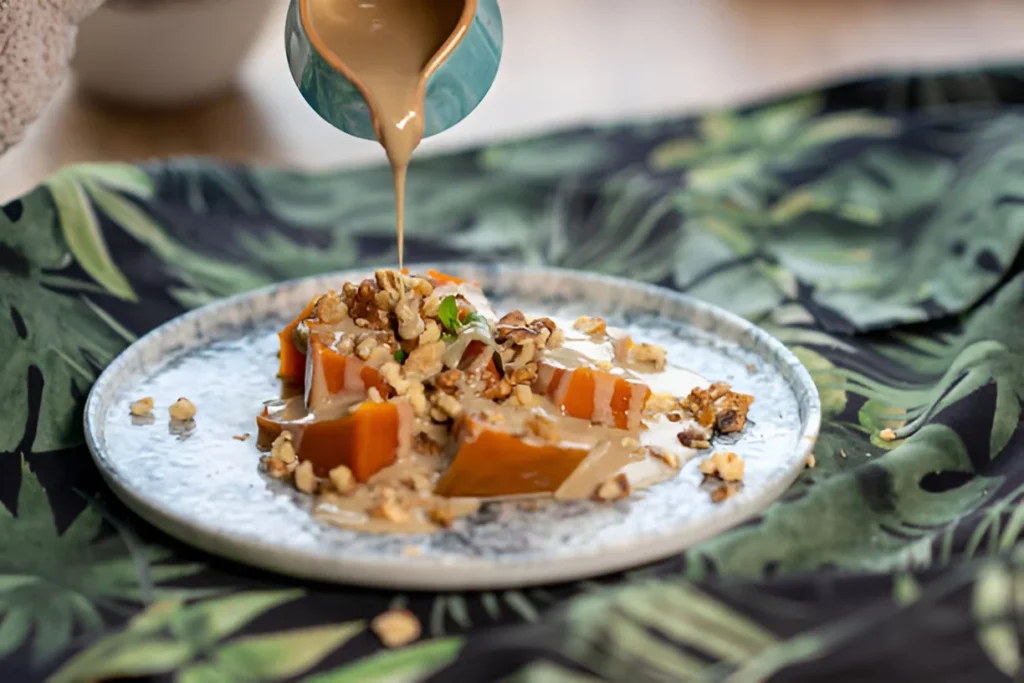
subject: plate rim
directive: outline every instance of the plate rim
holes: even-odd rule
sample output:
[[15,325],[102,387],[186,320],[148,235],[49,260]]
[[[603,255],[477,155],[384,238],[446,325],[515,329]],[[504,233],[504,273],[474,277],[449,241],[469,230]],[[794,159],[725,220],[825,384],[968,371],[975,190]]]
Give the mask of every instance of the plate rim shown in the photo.
[[[101,456],[97,428],[105,412],[101,396],[134,354],[171,328],[234,306],[243,301],[318,281],[372,276],[373,268],[355,268],[303,276],[270,284],[211,302],[163,322],[122,350],[101,373],[90,390],[83,411],[83,430],[88,450],[103,479],[122,503],[147,522],[181,543],[242,564],[302,579],[394,589],[431,590],[482,590],[551,584],[609,574],[669,557],[753,518],[772,502],[779,498],[799,476],[802,467],[796,464],[769,486],[761,489],[741,507],[722,512],[697,529],[688,530],[684,542],[673,542],[674,531],[652,533],[635,540],[620,540],[578,549],[570,555],[551,559],[524,558],[517,560],[462,556],[450,558],[403,556],[397,564],[393,559],[329,558],[304,548],[281,549],[257,538],[207,528],[180,514],[156,505],[120,481],[113,466]],[[409,264],[409,271],[422,272],[429,268],[454,273],[483,273],[490,278],[511,274],[567,276],[650,293],[702,311],[750,333],[776,357],[775,366],[784,362],[791,374],[785,378],[794,390],[804,389],[807,400],[798,406],[804,413],[796,447],[803,462],[812,451],[819,435],[822,416],[820,397],[808,370],[788,347],[764,329],[730,311],[677,290],[640,281],[583,270],[557,267],[453,261]],[[442,572],[424,571],[444,567]],[[614,552],[618,547],[629,552]]]

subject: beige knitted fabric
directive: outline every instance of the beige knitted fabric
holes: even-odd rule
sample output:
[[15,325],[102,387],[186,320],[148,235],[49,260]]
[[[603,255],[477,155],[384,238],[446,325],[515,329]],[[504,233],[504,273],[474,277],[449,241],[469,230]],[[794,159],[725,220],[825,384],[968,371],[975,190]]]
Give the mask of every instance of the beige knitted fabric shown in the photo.
[[0,152],[21,139],[26,126],[35,119],[63,81],[73,49],[76,25],[85,17],[99,6],[104,0],[0,0]]

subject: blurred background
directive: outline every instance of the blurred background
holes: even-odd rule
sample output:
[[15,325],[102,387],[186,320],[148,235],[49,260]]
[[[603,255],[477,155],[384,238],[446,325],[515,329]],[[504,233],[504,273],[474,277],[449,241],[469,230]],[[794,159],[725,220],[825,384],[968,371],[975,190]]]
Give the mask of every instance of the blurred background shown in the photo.
[[[502,66],[494,87],[477,111],[455,129],[423,143],[421,154],[592,121],[681,113],[752,100],[779,92],[866,73],[919,68],[959,68],[1017,60],[1024,56],[1024,2],[1013,0],[503,0],[505,43]],[[0,203],[25,191],[64,164],[82,161],[124,161],[175,155],[195,155],[303,168],[322,168],[384,161],[379,145],[340,134],[317,117],[302,100],[289,75],[283,48],[283,29],[287,0],[112,0],[82,26],[74,75],[22,143],[0,158]]]

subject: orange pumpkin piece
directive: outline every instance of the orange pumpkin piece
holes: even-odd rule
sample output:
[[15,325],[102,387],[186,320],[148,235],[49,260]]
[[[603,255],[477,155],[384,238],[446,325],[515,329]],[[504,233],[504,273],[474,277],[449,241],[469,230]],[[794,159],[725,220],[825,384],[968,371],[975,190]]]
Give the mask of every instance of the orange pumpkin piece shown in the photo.
[[329,400],[340,397],[357,400],[365,398],[370,388],[376,388],[383,399],[393,394],[391,388],[377,370],[371,367],[358,358],[344,355],[327,345],[315,334],[310,334],[309,351],[306,358],[305,381],[305,399],[307,408],[311,411],[315,411]]
[[604,371],[587,367],[568,369],[541,362],[534,388],[535,392],[546,396],[559,406],[566,416],[588,420],[594,423],[621,429],[633,430],[639,427],[643,406],[652,391],[643,383]]
[[295,384],[303,385],[306,363],[305,355],[296,348],[293,339],[293,334],[300,323],[312,315],[319,297],[313,298],[298,316],[281,330],[278,335],[280,344],[279,370],[278,374],[281,379]]
[[468,416],[462,419],[457,429],[459,446],[454,460],[435,488],[436,495],[448,497],[488,497],[555,492],[589,453],[589,447],[583,445],[554,443],[522,438],[476,417]]
[[347,466],[358,481],[365,482],[380,470],[394,463],[401,451],[408,448],[411,441],[412,419],[411,407],[407,404],[364,402],[350,414],[335,419],[310,422],[280,422],[266,408],[257,418],[260,443],[270,443],[286,428],[292,432],[297,455],[300,461],[311,461],[315,475],[326,478],[331,470],[340,465]]
[[439,284],[453,284],[458,285],[463,284],[467,281],[458,277],[446,274],[436,270],[431,269],[427,271],[427,276]]

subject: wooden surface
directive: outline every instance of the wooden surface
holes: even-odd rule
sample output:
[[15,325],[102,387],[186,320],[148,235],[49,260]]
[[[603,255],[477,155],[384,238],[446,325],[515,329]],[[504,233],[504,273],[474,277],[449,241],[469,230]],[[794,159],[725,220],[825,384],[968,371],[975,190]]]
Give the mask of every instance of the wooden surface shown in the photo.
[[[945,67],[1024,58],[1024,3],[1016,0],[578,0],[502,0],[506,45],[496,86],[475,113],[456,128],[423,144],[423,153],[598,119],[617,119],[687,111],[759,97],[779,91],[869,71],[915,67]],[[204,105],[184,111],[153,113],[122,110],[93,102],[68,83],[22,143],[0,158],[0,202],[23,192],[63,164],[80,161],[131,160],[170,155],[197,155],[310,168],[383,161],[379,146],[337,133],[308,109],[292,84],[283,53],[284,0],[281,5],[239,76],[236,90]]]

